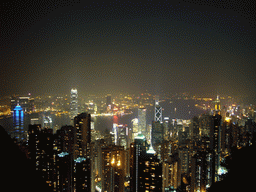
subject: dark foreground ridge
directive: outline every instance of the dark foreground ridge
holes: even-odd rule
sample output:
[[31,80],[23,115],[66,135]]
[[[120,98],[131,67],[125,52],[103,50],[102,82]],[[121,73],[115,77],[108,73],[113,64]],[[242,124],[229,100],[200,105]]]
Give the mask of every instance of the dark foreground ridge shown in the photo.
[[256,178],[256,142],[254,141],[253,140],[253,145],[244,147],[241,149],[235,149],[231,156],[226,161],[225,165],[229,171],[226,177],[221,181],[215,183],[210,187],[209,192],[240,191],[255,191],[256,189],[256,184],[255,186]]
[[[32,164],[28,158],[27,160],[25,153],[23,153],[10,137],[2,126],[0,126],[1,161],[1,171],[2,175],[1,184],[2,185],[0,191],[22,191],[31,192],[40,191],[45,192],[50,190],[40,175],[39,176],[33,168]],[[234,149],[230,157],[226,159],[224,166],[229,170],[225,178],[221,181],[215,183],[209,188],[208,192],[241,191],[255,191],[256,187],[255,185],[256,171],[256,143],[254,139],[251,146],[244,147],[240,149]],[[256,138],[255,133],[253,139]]]
[[14,142],[1,125],[0,127],[0,137],[1,159],[1,176],[2,174],[1,181],[1,187],[0,191],[7,191],[14,192],[22,191],[31,192],[40,191],[44,192],[49,191],[47,186],[39,175],[33,170],[32,165],[25,155]]

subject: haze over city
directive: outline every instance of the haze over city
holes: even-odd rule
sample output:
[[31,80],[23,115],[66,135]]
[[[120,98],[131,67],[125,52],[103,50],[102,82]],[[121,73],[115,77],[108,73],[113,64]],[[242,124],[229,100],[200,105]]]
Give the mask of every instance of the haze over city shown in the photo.
[[157,0],[134,1],[120,0],[101,1],[61,0],[12,0],[0,2],[0,64],[0,141],[2,182],[2,190],[10,191],[77,192],[81,191],[96,192],[160,192],[188,192],[255,191],[256,149],[256,81],[255,77],[256,45],[256,1],[244,0],[229,1],[225,0],[183,0],[179,1]]
[[227,1],[204,1],[90,1],[28,1],[24,3],[20,1],[8,1],[1,3],[1,22],[0,53],[2,70],[1,71],[1,96],[30,93],[34,95],[46,93],[68,93],[71,87],[78,87],[80,94],[101,94],[126,92],[139,93],[147,90],[155,94],[162,92],[189,92],[209,96],[214,96],[218,93],[227,95],[249,97],[251,101],[256,93],[254,72],[255,72],[255,1],[236,1],[231,3]]

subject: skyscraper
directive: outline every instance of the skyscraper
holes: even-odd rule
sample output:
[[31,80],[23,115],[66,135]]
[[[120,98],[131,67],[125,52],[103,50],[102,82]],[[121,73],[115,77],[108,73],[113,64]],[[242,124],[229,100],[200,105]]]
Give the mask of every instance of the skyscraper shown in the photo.
[[151,146],[145,155],[139,157],[138,176],[138,191],[161,191],[162,189],[162,164],[155,154],[155,152]]
[[23,112],[27,112],[32,111],[34,107],[33,106],[34,99],[32,99],[29,97],[24,97],[18,96],[16,97],[12,97],[11,102],[11,111],[14,111],[14,109],[17,105],[18,104],[22,107],[23,111]]
[[124,149],[122,146],[111,145],[105,148],[102,148],[102,157],[103,167],[102,165],[103,170],[102,187],[102,191],[121,192],[125,191],[124,190],[125,167],[125,161],[126,163]]
[[73,191],[74,187],[74,172],[73,174],[74,166],[73,159],[72,155],[66,152],[61,152],[63,153],[58,154],[57,159],[56,166],[57,164],[57,174],[58,178],[57,185],[57,191]]
[[171,125],[169,119],[169,117],[164,117],[164,122],[163,123],[164,129],[163,133],[164,131],[164,140],[169,140],[170,134],[170,129]]
[[[81,171],[82,177],[80,178],[82,183],[79,184],[79,181],[77,184],[82,190],[81,186],[85,185],[84,187],[85,191],[90,191],[91,181],[91,118],[90,114],[86,113],[82,113],[74,117],[74,126],[76,131],[74,141],[75,145],[74,149],[75,149],[73,157],[74,157],[74,161],[76,159],[80,162],[81,158],[85,158],[86,160],[84,165],[81,164],[82,168],[88,170],[85,172]],[[78,180],[81,175],[78,177],[77,175]],[[81,157],[80,159],[78,158]]]
[[23,140],[24,138],[24,132],[23,125],[24,115],[23,110],[19,104],[14,108],[13,121],[13,134],[14,138],[18,140],[19,141]]
[[221,121],[222,117],[220,115],[216,114],[215,116],[212,116],[212,122],[210,130],[210,147],[212,151],[213,149],[214,156],[215,158],[214,163],[215,181],[215,182],[219,181],[218,172],[218,170],[220,166],[220,162],[221,146],[221,123],[222,125]]
[[29,129],[28,131],[29,135],[28,146],[29,157],[31,161],[31,163],[35,169],[36,172],[41,175],[43,179],[49,186],[52,190],[56,189],[57,181],[55,169],[56,158],[57,152],[56,150],[53,150],[54,140],[53,131],[54,130],[45,128],[46,129],[41,129],[41,128],[40,124],[37,124],[33,125],[29,125]]
[[144,135],[146,135],[146,109],[144,108],[139,108],[138,111],[138,131],[142,133]]
[[217,97],[215,101],[214,102],[214,112],[215,114],[219,114],[220,115],[221,108],[220,103],[219,95],[217,95]]
[[133,143],[134,139],[137,135],[139,130],[138,129],[138,118],[134,118],[133,120],[132,118],[132,141]]
[[164,129],[163,124],[158,121],[153,121],[152,124],[152,131],[151,135],[152,133],[151,138],[152,138],[151,140],[153,148],[154,148],[155,150],[157,145],[162,143],[163,141],[163,131]]
[[130,190],[135,192],[138,191],[139,191],[139,184],[140,186],[139,179],[139,172],[140,163],[139,161],[141,157],[144,157],[149,146],[148,145],[145,136],[140,133],[135,138],[133,143],[131,144],[130,149]]
[[77,192],[90,192],[91,190],[91,178],[90,174],[91,172],[90,161],[87,159],[83,157],[78,157],[78,158],[74,160],[74,171],[75,169],[74,178],[74,188],[75,188]]
[[154,121],[158,121],[162,123],[162,108],[159,104],[159,100],[158,96],[156,96],[155,101],[155,114]]
[[214,181],[213,175],[213,159],[214,161],[213,154],[210,152],[212,151],[203,151],[196,153],[192,158],[191,165],[191,191],[193,192],[202,191],[206,191],[209,186],[211,186]]
[[121,124],[117,125],[117,143],[119,146],[123,146],[125,150],[126,149],[128,148],[128,130],[129,132],[127,125],[125,125]]
[[70,107],[70,111],[71,119],[73,119],[78,113],[78,96],[77,89],[71,89],[71,94]]
[[74,117],[74,125],[76,132],[74,141],[75,145],[75,149],[74,158],[75,159],[78,157],[85,157],[89,159],[90,157],[90,152],[91,134],[91,118],[90,114],[84,113],[82,113]]
[[60,136],[60,147],[62,152],[69,152],[67,153],[72,154],[74,153],[74,149],[75,141],[74,143],[75,137],[75,135],[76,131],[74,127],[73,126],[69,126],[65,125],[67,126],[62,126],[60,130],[58,130],[59,138]]

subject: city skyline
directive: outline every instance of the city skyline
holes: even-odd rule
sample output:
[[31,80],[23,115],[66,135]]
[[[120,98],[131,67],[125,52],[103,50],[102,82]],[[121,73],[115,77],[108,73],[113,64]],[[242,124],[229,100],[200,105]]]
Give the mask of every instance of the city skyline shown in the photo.
[[26,190],[31,191],[98,191],[124,192],[151,191],[173,192],[248,191],[256,178],[251,175],[255,172],[256,130],[256,81],[255,77],[256,43],[256,1],[202,0],[198,1],[186,0],[145,0],[141,1],[115,0],[105,1],[29,0],[25,2],[18,0],[0,2],[0,60],[1,64],[0,77],[0,126],[2,153],[3,177],[8,191]]
[[49,2],[29,1],[25,4],[17,1],[2,2],[1,22],[2,26],[0,41],[1,45],[0,54],[2,67],[0,84],[2,89],[1,96],[16,94],[24,95],[28,93],[35,95],[46,93],[67,93],[71,88],[76,87],[81,95],[89,93],[93,94],[123,92],[139,93],[147,90],[155,94],[162,92],[187,92],[212,95],[220,94],[249,97],[251,101],[255,101],[255,81],[254,75],[255,47],[255,2],[247,1],[237,1],[234,5],[225,0],[214,3],[207,1],[194,2],[190,1],[144,1],[134,2],[130,1],[86,2],[76,1],[72,2],[62,1]]
[[[243,178],[237,187],[246,189],[253,184],[251,175],[243,170],[255,170],[253,162],[253,153],[247,150],[255,150],[256,126],[256,106],[234,103],[233,97],[226,100],[218,95],[215,99],[209,98],[191,98],[184,95],[172,100],[168,99],[162,100],[157,96],[153,96],[147,93],[138,96],[121,96],[112,98],[110,94],[93,103],[94,97],[82,105],[77,105],[79,90],[71,88],[69,97],[57,97],[51,96],[41,97],[37,99],[19,96],[10,98],[11,106],[10,105],[11,115],[1,115],[0,130],[9,144],[0,146],[6,147],[5,151],[14,152],[10,147],[12,142],[12,146],[17,148],[14,156],[7,155],[6,159],[9,164],[3,174],[12,176],[11,164],[16,164],[15,175],[39,175],[37,182],[43,183],[35,186],[32,180],[19,180],[21,188],[25,188],[29,191],[33,191],[37,188],[43,191],[103,191],[130,192],[135,191],[192,192],[199,191],[204,192],[219,191],[220,185],[228,189],[234,189],[228,184],[229,178],[233,180],[238,176]],[[196,116],[184,119],[177,118],[178,112],[183,116],[192,112]],[[8,159],[17,159],[18,154],[23,154],[24,161],[13,162]],[[24,172],[21,168],[21,163],[31,165],[25,168],[32,170]],[[236,156],[236,151],[244,154],[239,160]],[[11,185],[8,190],[15,189]],[[11,128],[7,125],[11,122]],[[233,163],[237,164],[234,168]]]

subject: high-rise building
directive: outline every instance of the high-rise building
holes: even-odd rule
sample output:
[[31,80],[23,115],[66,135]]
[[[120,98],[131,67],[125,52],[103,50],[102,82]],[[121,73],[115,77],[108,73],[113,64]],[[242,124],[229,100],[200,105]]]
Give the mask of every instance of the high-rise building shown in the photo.
[[221,108],[220,103],[219,95],[217,95],[217,97],[215,101],[214,100],[215,105],[214,106],[215,114],[219,114],[220,115]]
[[153,121],[152,124],[152,129],[151,136],[152,140],[151,138],[153,148],[154,148],[155,150],[157,145],[162,143],[163,141],[163,128],[164,128],[162,123],[159,122],[161,121]]
[[147,143],[145,136],[141,134],[137,134],[139,135],[135,138],[135,142],[131,144],[130,151],[130,191],[135,192],[148,190],[149,191],[158,191],[161,184],[160,181],[161,183],[162,178],[159,179],[159,174],[161,174],[160,166],[159,161],[155,155],[155,152],[152,147],[153,146],[149,147]]
[[122,146],[123,146],[125,150],[128,148],[128,140],[129,130],[126,124],[122,125],[124,124],[118,124],[117,127],[117,145]]
[[52,190],[56,189],[56,185],[57,179],[56,181],[55,167],[57,151],[53,149],[54,138],[53,135],[53,130],[51,129],[41,129],[41,127],[38,123],[38,125],[29,125],[29,132],[28,130],[29,136],[28,144],[29,154],[29,158],[30,158],[33,165],[35,167],[35,171],[41,175],[43,179],[52,189]]
[[169,165],[169,169],[168,180],[169,188],[175,190],[181,185],[181,164],[180,159],[178,155],[178,153],[175,153],[171,155],[167,162]]
[[91,188],[93,189],[97,188],[99,192],[101,189],[102,191],[102,182],[104,170],[103,169],[103,164],[104,160],[103,156],[102,149],[107,148],[108,145],[105,139],[99,139],[92,143],[91,152],[91,158],[90,156],[91,164],[91,170],[93,170],[91,173]]
[[40,162],[37,162],[41,154],[39,147],[39,141],[41,130],[41,126],[40,124],[36,124],[32,125],[30,123],[28,131],[29,137],[28,141],[29,157],[32,161],[35,168],[36,170],[36,168],[39,163]]
[[199,137],[203,137],[204,136],[209,137],[210,133],[211,120],[211,116],[208,114],[202,114],[199,118],[197,122],[198,124],[199,122]]
[[74,189],[76,189],[76,192],[91,192],[91,178],[90,174],[91,172],[90,161],[83,157],[78,157],[78,158],[74,160],[74,171],[75,169],[74,178]]
[[212,116],[212,121],[210,133],[210,149],[213,150],[215,158],[214,167],[215,165],[215,182],[219,181],[218,172],[219,166],[220,168],[220,164],[221,146],[221,121],[222,117],[218,114],[214,115],[216,116]]
[[199,121],[198,117],[194,117],[192,120],[191,124],[190,125],[191,130],[190,133],[191,131],[191,136],[192,140],[196,140],[200,138],[199,125]]
[[117,146],[113,145],[102,149],[103,167],[102,190],[103,191],[120,192],[124,191],[124,187],[125,169],[125,164],[126,160],[125,159],[126,156],[124,152],[124,148],[121,146]]
[[183,147],[180,147],[178,153],[179,151],[179,155],[181,166],[181,171],[182,175],[184,172],[185,174],[188,173],[189,165],[189,148],[185,146],[181,146]]
[[90,153],[91,135],[91,118],[90,114],[84,113],[82,113],[74,117],[74,125],[76,132],[74,141],[75,145],[74,159],[78,158],[79,157],[86,157],[88,160],[90,157]]
[[71,119],[73,119],[77,114],[78,116],[78,96],[77,89],[71,89],[71,94],[70,107],[70,111]]
[[90,114],[84,113],[82,113],[74,117],[74,126],[76,131],[74,140],[75,146],[74,159],[75,159],[79,158],[77,157],[86,158],[87,173],[87,177],[86,179],[88,184],[89,182],[91,186],[91,163],[90,165],[91,159],[90,160],[91,154],[91,118]]
[[73,191],[74,189],[74,165],[73,156],[70,154],[66,152],[63,152],[57,155],[57,161],[56,163],[57,167],[56,171],[57,179],[57,190],[58,192],[65,191]]
[[144,108],[139,108],[138,111],[138,131],[142,133],[144,135],[145,135],[147,131],[146,128],[147,128],[146,125],[147,127],[146,122],[146,109]]
[[205,191],[211,186],[214,181],[214,159],[213,154],[209,151],[205,151],[203,152],[199,152],[195,154],[192,158],[191,178],[191,192],[204,191]]
[[62,152],[68,152],[69,154],[73,154],[75,149],[75,141],[76,131],[74,127],[73,126],[69,126],[65,125],[67,126],[62,126],[60,130],[58,130],[58,134],[60,138],[60,147]]
[[164,131],[163,129],[164,135],[164,140],[169,140],[170,136],[170,129],[171,125],[169,119],[169,117],[164,117],[164,123],[163,121]]
[[17,141],[21,141],[25,138],[24,131],[24,122],[23,124],[24,120],[24,115],[22,107],[18,104],[14,109],[13,118],[13,135],[16,140],[17,138]]
[[137,135],[139,131],[138,124],[138,118],[134,118],[133,120],[132,118],[132,141],[133,143],[134,139]]
[[12,97],[11,102],[11,111],[15,111],[14,110],[17,105],[18,104],[19,104],[25,113],[31,111],[33,111],[34,107],[33,104],[34,106],[34,99],[33,99],[29,97],[26,97],[18,96],[16,97]]
[[158,96],[156,96],[155,101],[155,112],[154,121],[158,121],[162,123],[162,108],[159,104],[159,100]]
[[138,185],[139,183],[138,191],[161,191],[162,189],[162,164],[155,154],[155,152],[151,146],[145,155],[139,157],[138,177]]

